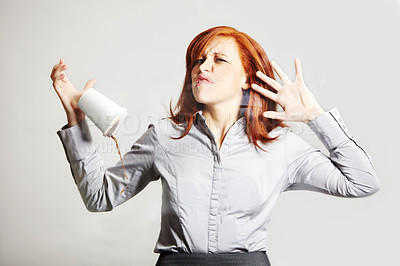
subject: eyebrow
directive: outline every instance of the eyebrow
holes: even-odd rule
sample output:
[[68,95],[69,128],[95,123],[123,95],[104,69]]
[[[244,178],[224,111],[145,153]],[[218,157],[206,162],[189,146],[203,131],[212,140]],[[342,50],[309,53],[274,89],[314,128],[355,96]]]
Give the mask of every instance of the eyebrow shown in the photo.
[[229,58],[227,55],[219,52],[214,52],[214,55],[221,55]]
[[[228,56],[220,52],[214,52],[213,55],[219,55],[224,56],[228,58],[230,58]],[[203,53],[203,57],[205,54],[206,53]]]
[[228,57],[228,56],[222,53],[218,52],[214,52],[215,55],[221,55],[227,57]]

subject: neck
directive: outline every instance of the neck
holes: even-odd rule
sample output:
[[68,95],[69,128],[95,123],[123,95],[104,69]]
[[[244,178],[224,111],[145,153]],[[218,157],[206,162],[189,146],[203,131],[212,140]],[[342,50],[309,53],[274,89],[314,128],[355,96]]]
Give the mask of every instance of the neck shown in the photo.
[[226,105],[221,105],[205,106],[203,110],[203,115],[206,119],[206,123],[217,139],[223,138],[229,129],[238,119],[239,112],[240,106],[236,104],[228,106]]

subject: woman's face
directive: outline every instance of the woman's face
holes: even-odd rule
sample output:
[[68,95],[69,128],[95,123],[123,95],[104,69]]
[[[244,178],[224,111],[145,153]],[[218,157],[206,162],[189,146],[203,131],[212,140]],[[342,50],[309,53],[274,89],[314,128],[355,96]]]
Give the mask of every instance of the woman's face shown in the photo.
[[222,104],[232,106],[240,105],[242,97],[242,89],[248,89],[249,87],[246,83],[247,78],[242,65],[234,39],[230,38],[217,38],[205,49],[205,54],[201,55],[196,62],[191,72],[192,86],[192,92],[197,102],[205,104],[207,106],[218,105]]

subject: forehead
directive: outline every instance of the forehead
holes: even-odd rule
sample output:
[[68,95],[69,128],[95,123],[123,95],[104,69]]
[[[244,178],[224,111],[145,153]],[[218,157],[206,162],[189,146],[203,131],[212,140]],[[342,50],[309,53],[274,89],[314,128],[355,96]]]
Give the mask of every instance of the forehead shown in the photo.
[[204,50],[202,54],[209,55],[214,55],[218,54],[225,55],[229,57],[238,57],[238,51],[237,46],[235,40],[231,38],[226,38],[218,37],[212,41],[211,42]]

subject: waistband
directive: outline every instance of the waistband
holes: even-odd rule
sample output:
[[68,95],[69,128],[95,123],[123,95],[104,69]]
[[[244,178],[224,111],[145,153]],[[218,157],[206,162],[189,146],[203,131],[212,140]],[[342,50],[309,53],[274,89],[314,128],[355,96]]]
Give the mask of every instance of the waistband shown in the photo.
[[223,265],[238,266],[269,266],[271,265],[267,255],[265,251],[259,251],[236,253],[179,253],[163,251],[161,252],[155,266],[195,266],[214,265],[219,266]]

